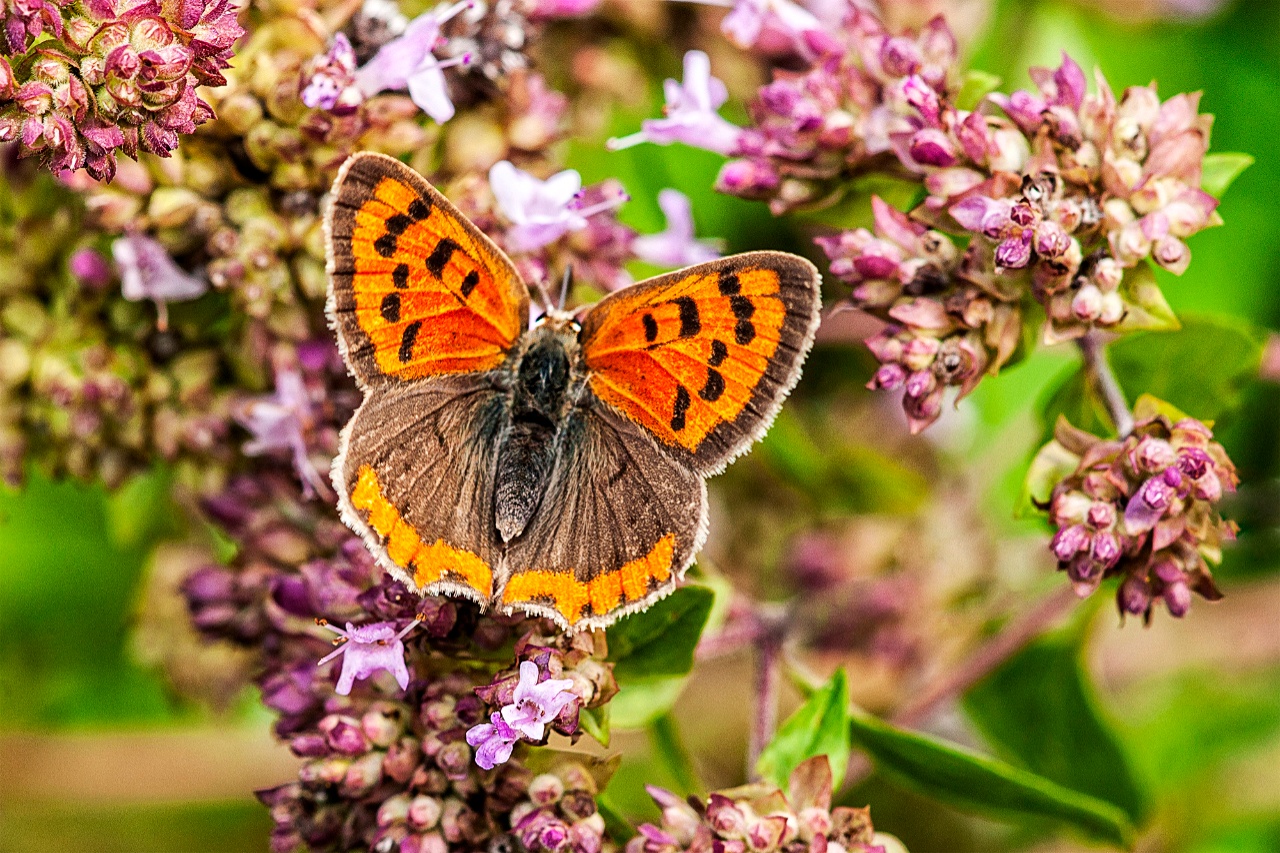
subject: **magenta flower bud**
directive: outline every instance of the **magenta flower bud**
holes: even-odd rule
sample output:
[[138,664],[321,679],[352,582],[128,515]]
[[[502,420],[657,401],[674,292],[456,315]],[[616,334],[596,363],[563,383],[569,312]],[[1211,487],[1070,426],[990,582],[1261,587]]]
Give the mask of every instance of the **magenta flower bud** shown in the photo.
[[1106,568],[1113,566],[1120,558],[1123,552],[1120,540],[1116,534],[1108,532],[1100,532],[1094,536],[1092,552],[1093,559]]
[[915,133],[909,141],[908,150],[910,157],[918,163],[929,166],[940,167],[948,167],[953,165],[958,161],[952,144],[944,132],[933,128],[925,128]]
[[1188,267],[1190,260],[1190,251],[1186,244],[1176,237],[1167,235],[1158,239],[1155,243],[1152,250],[1152,256],[1158,264],[1176,275],[1181,275]]
[[1077,524],[1060,529],[1051,540],[1050,548],[1060,562],[1067,562],[1079,552],[1088,548],[1091,540],[1090,533],[1083,525]]
[[1162,597],[1170,614],[1175,617],[1182,617],[1188,612],[1191,602],[1191,591],[1185,580],[1165,585],[1162,593]]
[[1104,502],[1095,502],[1089,509],[1086,516],[1089,524],[1098,530],[1109,529],[1116,521],[1116,510],[1113,504]]
[[1163,516],[1174,497],[1173,489],[1160,475],[1147,480],[1130,499],[1125,509],[1124,518],[1128,532],[1132,535],[1138,535],[1152,529]]
[[972,161],[979,164],[984,163],[986,159],[991,146],[985,118],[979,112],[971,112],[955,127],[954,132],[966,156]]
[[1071,248],[1071,238],[1058,222],[1044,221],[1035,227],[1036,251],[1041,257],[1050,259],[1057,258],[1067,253]]
[[970,196],[949,208],[949,213],[962,227],[971,232],[984,234],[990,237],[997,237],[1011,222],[1008,216],[1009,203],[982,196]]
[[1149,609],[1151,601],[1151,594],[1147,582],[1137,575],[1129,575],[1121,586],[1118,593],[1118,602],[1122,612],[1133,615],[1142,615]]
[[747,832],[747,842],[751,850],[762,851],[771,851],[777,849],[782,842],[787,829],[788,822],[786,817],[781,815],[773,815],[757,819],[751,824]]
[[854,270],[865,279],[888,279],[896,277],[902,257],[900,250],[892,244],[882,240],[874,240],[864,249],[862,254],[852,259]]
[[1023,90],[1019,90],[1006,97],[999,94],[992,94],[991,99],[1004,110],[1007,115],[1027,133],[1033,133],[1041,124],[1041,118],[1048,105],[1045,100]]
[[1062,65],[1054,72],[1053,81],[1055,86],[1057,103],[1068,106],[1075,110],[1079,110],[1083,103],[1087,85],[1085,76],[1080,66],[1064,51]]
[[915,73],[921,65],[923,58],[919,49],[914,41],[905,37],[892,37],[885,40],[881,47],[879,55],[880,64],[885,74],[894,77],[904,77]]
[[78,250],[72,255],[68,262],[69,271],[83,284],[91,288],[98,289],[103,287],[112,280],[112,269],[110,263],[100,252],[86,247]]
[[331,748],[341,754],[352,756],[361,755],[368,751],[369,743],[356,720],[335,715],[331,715],[320,722],[319,729],[325,733],[326,739]]
[[1164,482],[1173,489],[1177,489],[1181,487],[1183,483],[1183,476],[1181,471],[1176,467],[1169,467],[1163,471],[1161,476]]
[[903,386],[906,380],[907,372],[901,364],[895,363],[889,363],[880,366],[867,386],[871,390],[895,390]]
[[746,817],[736,806],[733,801],[722,795],[712,792],[707,805],[706,818],[709,825],[719,834],[730,839],[740,839],[746,836],[747,829]]
[[1032,233],[1028,230],[1023,232],[1020,236],[1009,238],[1003,241],[997,246],[995,254],[995,262],[998,268],[1011,269],[1018,269],[1026,267],[1030,261],[1031,251]]
[[902,92],[907,102],[918,111],[927,124],[936,128],[940,122],[940,104],[937,92],[919,76],[913,74],[903,83]]
[[937,388],[937,380],[932,370],[920,370],[910,374],[905,384],[905,392],[908,397],[917,398],[922,398],[928,395]]
[[1134,452],[1134,464],[1141,470],[1148,472],[1161,471],[1174,463],[1177,457],[1172,446],[1167,441],[1147,436],[1140,440]]
[[330,752],[330,747],[325,737],[318,733],[310,732],[297,735],[291,739],[289,745],[292,752],[299,757],[312,758],[326,755]]
[[727,194],[751,198],[767,196],[778,188],[780,181],[779,175],[766,160],[739,159],[727,162],[722,167],[716,180],[716,189]]

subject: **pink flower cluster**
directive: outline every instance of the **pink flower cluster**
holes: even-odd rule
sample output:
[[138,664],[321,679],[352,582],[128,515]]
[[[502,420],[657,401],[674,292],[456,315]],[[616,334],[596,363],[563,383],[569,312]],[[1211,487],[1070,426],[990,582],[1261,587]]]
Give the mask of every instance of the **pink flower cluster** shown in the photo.
[[[192,0],[183,3],[154,0],[105,0],[63,5],[40,0],[12,0],[3,6],[4,37],[0,54],[0,141],[17,141],[23,154],[40,154],[56,172],[86,168],[96,178],[109,179],[114,175],[117,150],[135,158],[141,150],[167,157],[177,147],[179,134],[189,133],[213,116],[211,108],[195,94],[197,85],[222,86],[233,43],[244,32],[235,19],[239,9],[228,0]],[[36,43],[38,37],[46,34],[53,37]]]
[[819,756],[801,763],[790,776],[787,793],[763,782],[711,794],[705,802],[684,799],[654,785],[646,788],[662,812],[661,824],[640,824],[637,835],[626,844],[626,853],[745,853],[749,851],[808,851],[812,853],[888,853],[906,850],[896,838],[874,832],[868,808],[831,807],[833,777],[827,756]]
[[1193,591],[1210,600],[1220,598],[1208,566],[1221,560],[1221,542],[1234,539],[1235,524],[1222,518],[1217,508],[1224,494],[1234,491],[1238,481],[1235,468],[1204,422],[1186,417],[1171,417],[1146,397],[1137,405],[1138,424],[1124,441],[1107,441],[1059,422],[1054,441],[1042,453],[1042,458],[1056,458],[1067,474],[1053,489],[1047,509],[1057,530],[1050,547],[1080,596],[1088,596],[1105,577],[1123,577],[1117,593],[1120,612],[1150,618],[1153,604],[1159,600],[1174,617],[1187,613]]

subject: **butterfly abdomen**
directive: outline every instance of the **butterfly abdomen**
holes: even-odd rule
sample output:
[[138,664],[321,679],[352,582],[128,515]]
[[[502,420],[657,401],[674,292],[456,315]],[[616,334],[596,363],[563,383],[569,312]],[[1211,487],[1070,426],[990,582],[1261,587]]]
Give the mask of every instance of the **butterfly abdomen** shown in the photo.
[[495,483],[495,523],[504,542],[509,542],[524,531],[540,503],[555,464],[559,445],[558,439],[570,403],[572,372],[572,356],[564,336],[545,325],[530,333],[530,343],[518,357],[511,394],[510,422],[501,442],[497,459]]

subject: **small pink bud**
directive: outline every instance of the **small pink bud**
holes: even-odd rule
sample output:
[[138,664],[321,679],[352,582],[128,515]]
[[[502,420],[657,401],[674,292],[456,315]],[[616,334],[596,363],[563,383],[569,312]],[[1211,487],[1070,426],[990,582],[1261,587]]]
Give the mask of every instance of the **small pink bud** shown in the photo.
[[1181,275],[1188,267],[1190,260],[1190,251],[1186,244],[1176,237],[1166,235],[1155,242],[1152,251],[1152,256],[1159,265],[1176,275]]

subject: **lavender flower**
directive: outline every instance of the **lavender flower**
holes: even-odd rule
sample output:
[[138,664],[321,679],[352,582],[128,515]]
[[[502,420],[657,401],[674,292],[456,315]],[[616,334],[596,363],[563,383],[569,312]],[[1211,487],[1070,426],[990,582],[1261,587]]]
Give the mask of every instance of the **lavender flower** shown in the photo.
[[545,736],[545,724],[555,719],[566,706],[578,697],[570,690],[574,685],[573,680],[546,679],[539,683],[539,670],[534,662],[526,660],[520,664],[520,677],[514,691],[513,702],[501,709],[502,717],[511,727],[530,740],[539,741]]
[[339,647],[318,662],[319,667],[338,657],[342,657],[342,668],[335,690],[338,695],[349,695],[356,679],[364,680],[382,670],[391,672],[401,690],[407,688],[409,681],[403,638],[419,624],[416,619],[397,633],[393,622],[379,622],[355,627],[348,621],[345,630],[333,626],[324,620],[319,620],[319,624],[339,635]]
[[728,39],[744,51],[759,47],[795,53],[811,59],[817,52],[815,46],[825,46],[829,41],[819,20],[811,12],[790,0],[737,0],[729,14],[722,20],[721,29]]
[[667,220],[667,227],[663,232],[637,237],[632,244],[632,249],[637,257],[655,265],[669,267],[683,267],[708,261],[719,257],[719,253],[711,242],[696,240],[690,200],[678,190],[667,188],[658,193],[658,203]]
[[276,369],[276,389],[274,394],[247,401],[236,414],[236,418],[252,435],[252,439],[244,444],[243,451],[246,455],[255,456],[282,450],[290,451],[295,469],[302,484],[304,497],[309,498],[329,492],[327,483],[311,461],[305,435],[315,426],[310,396],[299,372],[289,366]]
[[309,63],[309,73],[304,76],[305,85],[300,94],[302,102],[309,107],[328,111],[341,115],[356,111],[364,99],[364,95],[356,84],[356,59],[354,50],[346,34],[339,33],[334,36],[328,52]]
[[444,60],[437,59],[433,53],[441,39],[441,28],[445,22],[472,6],[472,0],[463,0],[448,6],[442,5],[413,19],[402,35],[383,45],[371,61],[356,72],[356,84],[367,97],[386,90],[408,90],[412,101],[438,123],[442,124],[452,118],[455,112],[443,73],[444,68],[471,62],[468,54]]
[[625,200],[625,195],[584,206],[575,203],[581,198],[581,177],[576,170],[564,170],[543,181],[503,160],[493,165],[489,173],[490,186],[502,213],[513,226],[506,233],[507,247],[514,252],[530,252],[557,241],[567,233],[587,228],[589,217],[615,207]]
[[691,50],[685,54],[683,84],[671,79],[664,81],[665,104],[663,118],[642,121],[642,130],[630,136],[608,140],[608,148],[617,151],[646,141],[662,145],[678,142],[727,155],[737,152],[742,130],[724,119],[716,112],[729,96],[724,83],[711,75],[709,58],[703,51]]
[[476,748],[475,758],[477,765],[486,770],[492,770],[495,766],[506,763],[511,757],[514,746],[520,739],[521,733],[509,725],[499,712],[492,712],[490,723],[480,724],[467,731],[466,738],[467,743]]
[[167,302],[192,300],[200,296],[208,289],[207,283],[181,269],[157,241],[145,235],[132,233],[116,239],[112,245],[112,254],[121,274],[123,297],[131,301],[152,300],[156,304],[158,312],[157,326],[163,331],[168,327]]

